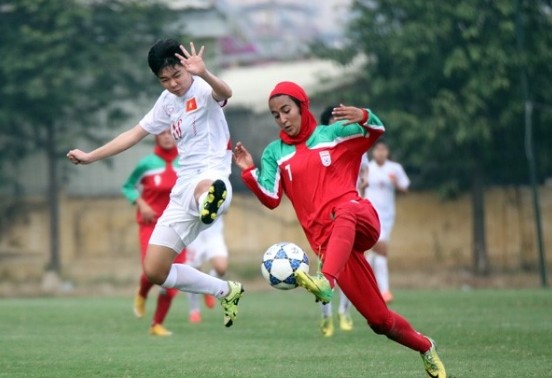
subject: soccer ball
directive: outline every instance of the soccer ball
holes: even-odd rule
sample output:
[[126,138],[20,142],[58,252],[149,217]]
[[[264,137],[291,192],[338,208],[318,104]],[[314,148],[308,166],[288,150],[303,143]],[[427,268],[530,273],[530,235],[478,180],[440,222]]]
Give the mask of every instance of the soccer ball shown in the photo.
[[282,242],[273,245],[266,250],[261,265],[261,270],[263,276],[271,286],[277,289],[286,290],[294,289],[298,286],[294,275],[294,271],[301,270],[308,274],[309,268],[309,260],[307,254],[299,247],[292,243]]

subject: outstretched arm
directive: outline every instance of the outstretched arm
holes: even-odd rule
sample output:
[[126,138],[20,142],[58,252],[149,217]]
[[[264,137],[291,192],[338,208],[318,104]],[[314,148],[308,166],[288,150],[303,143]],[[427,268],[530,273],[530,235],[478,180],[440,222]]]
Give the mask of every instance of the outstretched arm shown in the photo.
[[277,164],[263,154],[262,170],[258,170],[255,166],[251,155],[240,141],[236,145],[234,153],[234,160],[236,164],[242,171],[241,177],[247,187],[253,192],[263,205],[271,209],[277,208],[281,201],[281,184],[279,178],[279,172]]
[[135,145],[146,136],[148,135],[148,132],[143,129],[141,125],[138,124],[131,129],[124,132],[102,146],[90,152],[85,152],[78,149],[73,149],[67,153],[67,158],[74,164],[89,164],[99,160],[113,156]]
[[182,52],[182,55],[176,54],[182,65],[187,71],[204,79],[211,87],[213,91],[213,97],[218,101],[228,100],[232,95],[232,91],[228,84],[213,74],[207,69],[203,60],[204,46],[201,47],[197,54],[193,42],[190,42],[190,53],[185,47],[181,45],[180,48]]

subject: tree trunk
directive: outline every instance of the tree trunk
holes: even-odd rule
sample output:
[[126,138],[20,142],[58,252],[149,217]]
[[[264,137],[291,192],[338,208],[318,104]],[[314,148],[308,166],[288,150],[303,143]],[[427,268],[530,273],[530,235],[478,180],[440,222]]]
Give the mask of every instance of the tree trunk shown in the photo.
[[487,253],[485,223],[485,207],[483,171],[476,164],[473,171],[471,195],[472,199],[473,227],[473,263],[474,273],[477,275],[486,275],[489,271],[489,265]]
[[53,122],[49,122],[47,129],[47,144],[46,149],[48,164],[48,201],[50,217],[50,260],[46,270],[60,274],[61,266],[59,254],[59,191],[58,172],[56,148],[56,143],[55,126]]

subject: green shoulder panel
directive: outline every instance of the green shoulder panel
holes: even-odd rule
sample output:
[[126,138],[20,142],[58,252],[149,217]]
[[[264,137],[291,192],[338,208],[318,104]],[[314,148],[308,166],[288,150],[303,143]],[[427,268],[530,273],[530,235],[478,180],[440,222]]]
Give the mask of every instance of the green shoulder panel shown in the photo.
[[263,152],[261,160],[261,167],[254,172],[254,175],[257,181],[264,193],[272,197],[276,197],[277,196],[280,183],[280,176],[279,165],[292,157],[295,153],[295,146],[287,145],[280,140],[275,140],[268,145]]
[[153,153],[146,156],[140,160],[125,182],[122,187],[122,193],[132,205],[139,198],[140,194],[138,187],[140,182],[144,176],[157,173],[163,171],[165,168],[165,161]]

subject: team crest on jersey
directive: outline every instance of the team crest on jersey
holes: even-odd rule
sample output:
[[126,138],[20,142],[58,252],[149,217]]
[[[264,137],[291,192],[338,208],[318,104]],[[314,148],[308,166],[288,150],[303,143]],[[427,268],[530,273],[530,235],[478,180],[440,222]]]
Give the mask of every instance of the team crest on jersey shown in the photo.
[[327,151],[320,151],[319,153],[321,161],[323,166],[327,167],[331,165],[332,161],[331,162],[331,157],[330,152],[326,150]]
[[192,97],[192,98],[186,101],[186,105],[185,109],[187,113],[190,112],[197,110],[197,102],[195,97]]

